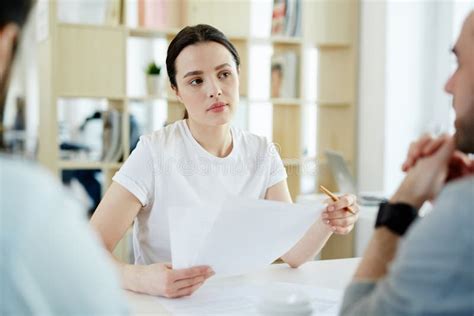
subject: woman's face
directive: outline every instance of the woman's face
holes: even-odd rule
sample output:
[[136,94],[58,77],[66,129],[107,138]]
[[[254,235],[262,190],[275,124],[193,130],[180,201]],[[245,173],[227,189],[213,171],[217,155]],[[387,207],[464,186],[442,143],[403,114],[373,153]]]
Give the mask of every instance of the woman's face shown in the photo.
[[175,63],[176,71],[176,82],[178,87],[175,91],[177,97],[185,106],[188,112],[189,119],[195,121],[200,124],[210,126],[216,126],[229,123],[235,112],[239,99],[239,82],[238,71],[232,55],[225,46],[215,42],[204,42],[194,45],[190,45],[183,49],[176,59]]

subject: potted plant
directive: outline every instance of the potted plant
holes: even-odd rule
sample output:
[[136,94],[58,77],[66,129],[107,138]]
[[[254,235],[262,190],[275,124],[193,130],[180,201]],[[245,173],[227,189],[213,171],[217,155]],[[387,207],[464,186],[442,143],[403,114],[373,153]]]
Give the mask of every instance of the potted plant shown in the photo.
[[161,95],[163,87],[162,88],[161,67],[162,66],[158,66],[155,62],[150,62],[147,67],[146,70],[147,90],[149,95]]

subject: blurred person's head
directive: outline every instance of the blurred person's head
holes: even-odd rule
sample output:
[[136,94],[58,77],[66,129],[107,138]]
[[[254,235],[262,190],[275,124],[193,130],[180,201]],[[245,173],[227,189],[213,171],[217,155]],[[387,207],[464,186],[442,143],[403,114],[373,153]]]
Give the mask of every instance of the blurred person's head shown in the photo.
[[212,126],[227,124],[232,118],[239,101],[239,74],[240,58],[235,47],[221,31],[209,25],[202,24],[194,26],[188,26],[182,29],[171,42],[168,49],[166,62],[168,75],[171,85],[177,97],[184,105],[186,109],[185,117],[203,125]]
[[3,123],[5,103],[7,93],[7,89],[13,62],[15,55],[17,45],[22,28],[25,23],[33,1],[31,0],[1,0],[0,3],[0,148],[3,148]]
[[474,11],[471,11],[464,23],[462,30],[456,43],[453,49],[457,59],[457,68],[446,84],[445,90],[453,96],[453,106],[456,114],[455,125],[456,130],[455,135],[456,146],[460,150],[466,153],[474,153]]

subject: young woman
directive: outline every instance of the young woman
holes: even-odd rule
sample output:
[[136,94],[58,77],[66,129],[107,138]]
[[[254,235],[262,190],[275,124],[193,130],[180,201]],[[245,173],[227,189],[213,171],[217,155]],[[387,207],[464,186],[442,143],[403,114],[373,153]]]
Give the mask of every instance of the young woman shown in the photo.
[[[185,119],[174,123],[149,135],[142,136],[135,150],[114,177],[112,183],[91,220],[92,224],[101,236],[108,251],[112,251],[133,221],[135,223],[133,236],[135,265],[119,263],[124,288],[139,292],[169,297],[178,297],[192,294],[208,278],[214,274],[211,267],[202,266],[179,270],[172,270],[167,214],[169,207],[179,205],[193,205],[201,201],[217,203],[228,194],[249,198],[275,200],[292,203],[287,186],[285,169],[280,158],[272,144],[262,137],[233,128],[230,124],[239,102],[239,56],[235,48],[220,31],[208,25],[198,25],[181,30],[169,45],[167,56],[167,70],[171,85],[179,101],[183,103],[186,109]],[[357,217],[343,209],[349,205],[358,210],[354,195],[345,195],[337,202],[328,204],[328,209],[314,223],[302,239],[280,258],[294,268],[313,258],[321,249],[332,233],[345,234],[352,230]]]

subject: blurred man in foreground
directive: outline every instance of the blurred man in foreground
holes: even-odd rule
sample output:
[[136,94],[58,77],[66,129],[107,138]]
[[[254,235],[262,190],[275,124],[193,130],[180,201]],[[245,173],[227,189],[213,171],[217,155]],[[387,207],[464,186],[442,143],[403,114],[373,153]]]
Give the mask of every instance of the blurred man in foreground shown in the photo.
[[[85,211],[71,198],[54,177],[34,163],[3,153],[3,138],[0,144],[0,242],[1,247],[0,266],[0,315],[122,315],[128,312],[122,296],[114,269],[88,224]],[[3,132],[3,116],[9,76],[22,29],[32,5],[32,1],[24,0],[1,0],[0,5],[0,140]]]

